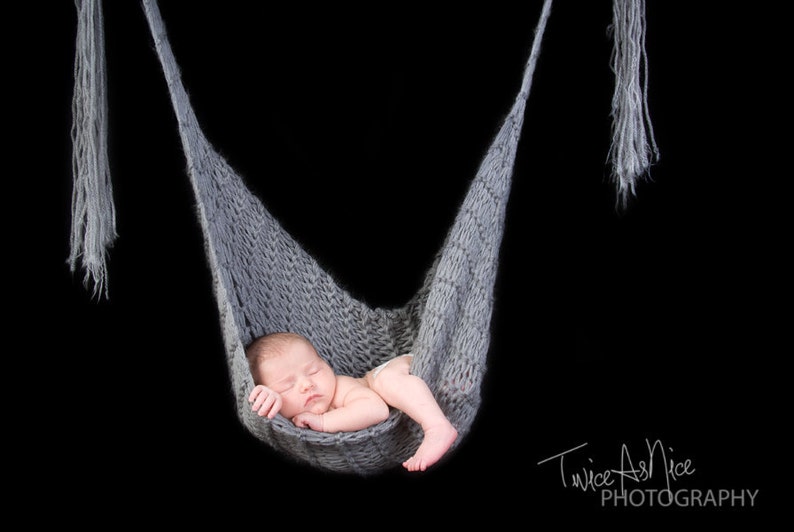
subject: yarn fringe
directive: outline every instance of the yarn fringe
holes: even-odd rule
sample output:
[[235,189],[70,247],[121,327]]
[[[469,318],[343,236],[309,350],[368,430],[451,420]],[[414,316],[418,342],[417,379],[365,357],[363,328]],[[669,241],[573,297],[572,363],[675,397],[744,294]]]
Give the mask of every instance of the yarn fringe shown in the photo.
[[613,23],[610,28],[614,41],[611,59],[611,67],[615,75],[615,85],[612,102],[612,139],[608,157],[611,168],[611,178],[617,189],[616,209],[622,209],[626,207],[630,198],[636,195],[635,185],[639,181],[648,177],[651,165],[659,160],[659,151],[655,140],[647,101],[648,81],[648,64],[645,46],[646,25],[645,0],[613,0]]
[[72,273],[76,272],[79,263],[84,272],[83,284],[92,287],[93,296],[108,298],[107,270],[107,253],[117,237],[115,210],[107,150],[107,90],[106,83],[104,29],[101,0],[74,0],[77,11],[77,28],[74,70],[74,90],[72,102],[72,125],[71,134],[73,146],[72,159],[73,180],[69,266]]

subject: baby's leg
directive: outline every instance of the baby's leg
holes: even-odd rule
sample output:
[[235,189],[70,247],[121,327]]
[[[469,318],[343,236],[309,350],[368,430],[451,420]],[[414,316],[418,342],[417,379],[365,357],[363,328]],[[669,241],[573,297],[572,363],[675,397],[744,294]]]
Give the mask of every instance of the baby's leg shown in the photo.
[[420,378],[410,373],[411,356],[405,355],[393,359],[387,364],[369,372],[366,376],[367,384],[374,390],[390,405],[400,410],[417,422],[424,430],[424,439],[414,455],[402,464],[409,471],[423,471],[438,461],[452,445],[457,437],[457,431],[443,413],[426,383]]

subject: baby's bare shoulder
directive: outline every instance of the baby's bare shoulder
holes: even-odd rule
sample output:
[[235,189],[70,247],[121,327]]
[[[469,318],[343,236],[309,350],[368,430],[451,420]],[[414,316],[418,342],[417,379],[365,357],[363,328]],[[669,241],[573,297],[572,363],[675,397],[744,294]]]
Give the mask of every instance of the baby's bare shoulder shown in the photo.
[[364,378],[356,378],[348,376],[337,376],[337,381],[336,398],[343,403],[355,398],[365,397],[380,398],[378,394],[368,386]]
[[337,375],[337,387],[341,387],[348,390],[352,389],[361,388],[369,388],[364,378],[356,378],[344,375]]

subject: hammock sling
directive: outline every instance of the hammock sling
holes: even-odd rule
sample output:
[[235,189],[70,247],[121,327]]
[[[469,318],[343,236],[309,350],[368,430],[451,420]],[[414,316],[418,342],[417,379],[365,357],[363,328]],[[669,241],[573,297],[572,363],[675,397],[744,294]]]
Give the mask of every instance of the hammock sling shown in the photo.
[[[515,158],[531,82],[552,0],[544,1],[518,93],[468,189],[454,221],[419,290],[401,308],[373,308],[353,297],[286,231],[204,136],[181,79],[156,0],[142,1],[173,104],[204,241],[239,420],[252,435],[292,459],[329,471],[369,475],[393,468],[411,456],[423,438],[421,428],[403,413],[393,410],[387,420],[364,430],[331,434],[298,428],[280,415],[271,421],[252,412],[247,398],[254,385],[244,351],[245,346],[261,334],[278,331],[294,331],[308,336],[337,373],[358,376],[398,354],[415,353],[411,371],[427,382],[444,412],[460,433],[453,450],[469,432],[481,403],[480,390],[486,367],[498,258]],[[72,270],[78,257],[82,258],[87,280],[93,278],[96,290],[106,290],[103,249],[116,237],[104,143],[104,92],[101,16],[99,0],[76,0],[79,27],[73,126],[75,186],[73,201]],[[98,52],[80,54],[80,38]]]

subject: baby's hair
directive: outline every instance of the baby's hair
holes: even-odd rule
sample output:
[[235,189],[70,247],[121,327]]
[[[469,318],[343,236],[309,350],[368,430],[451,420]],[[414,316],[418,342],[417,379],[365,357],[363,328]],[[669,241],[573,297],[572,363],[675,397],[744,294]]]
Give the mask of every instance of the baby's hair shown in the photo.
[[246,347],[245,352],[250,365],[252,365],[261,360],[283,354],[286,347],[296,342],[304,342],[310,345],[310,341],[302,335],[291,332],[274,332],[258,337]]

